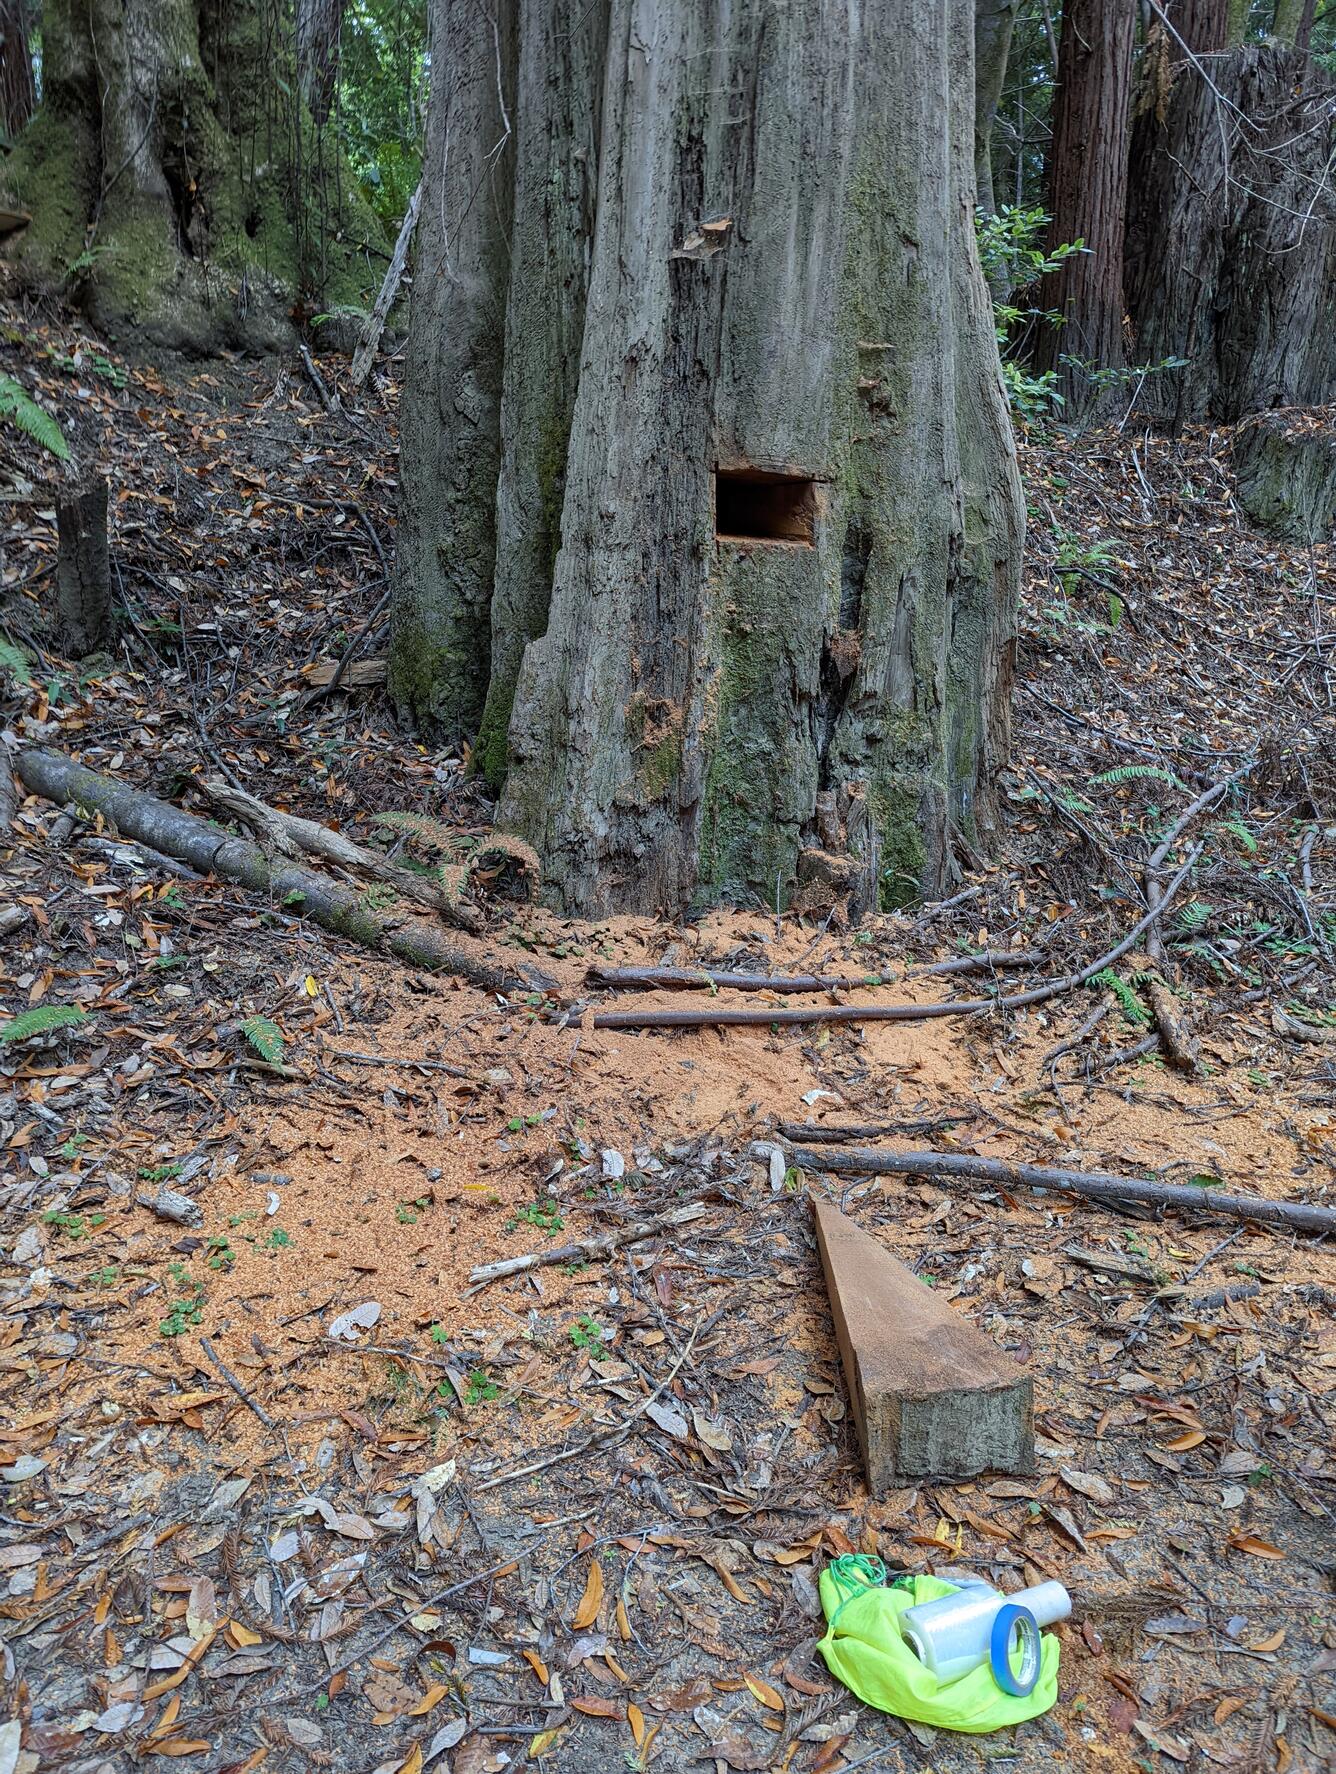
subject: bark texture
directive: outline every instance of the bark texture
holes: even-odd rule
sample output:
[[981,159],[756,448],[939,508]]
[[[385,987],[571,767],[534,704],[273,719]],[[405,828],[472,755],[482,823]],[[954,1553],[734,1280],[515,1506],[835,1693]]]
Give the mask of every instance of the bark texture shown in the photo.
[[338,70],[340,37],[345,0],[296,0],[296,39],[297,63],[302,95],[314,122],[322,125],[329,116]]
[[974,149],[977,206],[988,216],[996,209],[991,160],[991,136],[1006,74],[1018,0],[975,0],[974,25],[975,62]]
[[[1005,752],[1007,675],[1023,514],[986,293],[973,250],[974,17],[968,0],[708,4],[706,0],[605,0],[557,31],[544,9],[520,0],[497,32],[443,1],[455,55],[435,94],[409,341],[415,369],[404,416],[404,527],[391,676],[400,698],[417,717],[468,730],[491,671],[478,762],[504,790],[499,819],[537,847],[554,897],[575,911],[683,906],[696,897],[789,898],[811,854],[844,849],[870,897],[897,902],[944,881],[954,826],[973,836],[991,817],[990,782]],[[488,214],[475,220],[462,194],[490,189]]]
[[29,39],[29,20],[27,0],[0,0],[0,135],[14,137],[27,125],[35,106],[35,91]]
[[1237,431],[1232,446],[1238,501],[1258,527],[1288,538],[1309,543],[1327,542],[1336,536],[1336,408],[1312,411],[1281,411],[1261,414]]
[[1272,407],[1326,404],[1336,398],[1336,82],[1295,51],[1250,45],[1211,59],[1206,71],[1184,60],[1165,89],[1144,105],[1134,127],[1125,282],[1138,362],[1152,364],[1180,356],[1188,367],[1148,378],[1139,395],[1139,411],[1170,425],[1207,416],[1227,421]]
[[1124,364],[1123,287],[1124,225],[1127,191],[1128,127],[1135,27],[1135,0],[1068,0],[1063,11],[1049,166],[1050,246],[1057,247],[1081,239],[1087,251],[1072,256],[1042,284],[1039,305],[1062,314],[1062,325],[1037,328],[1034,354],[1036,370],[1058,372],[1058,387],[1070,409],[1081,410],[1098,404],[1085,365],[1096,370],[1118,369]]
[[289,312],[298,298],[347,303],[361,300],[368,278],[358,247],[381,238],[381,228],[299,95],[292,37],[282,8],[251,0],[45,0],[42,17],[43,102],[12,154],[0,167],[0,202],[17,200],[34,218],[6,247],[25,282],[75,295],[107,332],[130,323],[151,343],[196,354],[227,346],[277,348],[291,339]]
[[83,657],[107,647],[113,637],[114,619],[110,578],[108,535],[108,482],[100,477],[70,490],[57,499],[58,552],[56,577],[57,591],[57,629],[62,650],[71,657]]

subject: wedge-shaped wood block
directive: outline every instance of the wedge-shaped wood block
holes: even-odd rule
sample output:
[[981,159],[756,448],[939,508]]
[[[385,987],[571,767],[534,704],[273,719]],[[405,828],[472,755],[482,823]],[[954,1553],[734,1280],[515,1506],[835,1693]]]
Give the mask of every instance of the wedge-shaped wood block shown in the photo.
[[973,1325],[952,1310],[876,1240],[831,1205],[814,1201],[816,1228],[836,1332],[861,1441],[869,1485],[874,1497],[921,1477],[966,1478],[987,1471],[1023,1474],[1034,1470],[1033,1398],[1031,1377]]

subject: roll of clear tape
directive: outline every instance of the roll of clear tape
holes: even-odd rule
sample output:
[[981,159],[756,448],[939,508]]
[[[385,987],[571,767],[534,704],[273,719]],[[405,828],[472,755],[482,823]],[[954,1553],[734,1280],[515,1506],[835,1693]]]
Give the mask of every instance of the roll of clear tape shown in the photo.
[[[1071,1610],[1070,1597],[1061,1582],[1048,1581],[1007,1597],[979,1578],[962,1584],[951,1594],[906,1610],[900,1617],[901,1631],[911,1650],[942,1684],[952,1681],[989,1660],[995,1618],[1004,1606],[1020,1611],[1034,1628],[1034,1647],[1039,1651],[1038,1627],[1066,1618]],[[1029,1687],[1006,1692],[1028,1693],[1034,1685],[1032,1680]]]

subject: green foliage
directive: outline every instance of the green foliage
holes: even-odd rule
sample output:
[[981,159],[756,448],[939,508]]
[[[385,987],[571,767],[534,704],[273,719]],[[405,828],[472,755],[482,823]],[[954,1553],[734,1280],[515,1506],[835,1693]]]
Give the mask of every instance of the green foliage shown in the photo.
[[406,811],[392,811],[375,813],[372,823],[384,831],[405,834],[426,849],[451,856],[460,854],[471,846],[470,840],[429,816]]
[[1150,1025],[1151,1017],[1132,986],[1109,967],[1093,976],[1091,983],[1112,993],[1117,1000],[1124,1019],[1135,1027],[1144,1028]]
[[1207,902],[1194,900],[1179,908],[1178,921],[1181,927],[1190,932],[1198,931],[1206,925],[1213,913],[1214,907]]
[[0,635],[0,674],[12,676],[19,686],[29,686],[33,681],[30,668],[31,663],[26,653],[15,643]]
[[83,1239],[105,1222],[106,1216],[102,1214],[91,1214],[86,1221],[82,1215],[54,1210],[50,1210],[42,1215],[43,1223],[75,1240]]
[[425,110],[427,22],[425,0],[349,0],[344,13],[339,66],[338,125],[343,148],[369,202],[390,231],[397,228],[420,177]]
[[139,1167],[138,1175],[141,1180],[151,1184],[161,1184],[174,1178],[180,1174],[183,1167],[181,1162],[176,1160],[149,1166]]
[[469,1406],[489,1402],[500,1396],[500,1389],[490,1378],[484,1369],[479,1368],[472,1371],[468,1377],[463,1402]]
[[1157,780],[1186,793],[1186,787],[1173,772],[1159,765],[1147,764],[1127,764],[1115,768],[1091,778],[1087,786],[1091,787],[1110,786],[1120,786],[1136,780]]
[[1055,371],[1032,374],[1018,356],[1024,337],[1037,325],[1061,325],[1058,311],[1019,305],[1011,293],[1028,289],[1085,248],[1082,240],[1048,249],[1041,244],[1051,218],[1041,207],[1003,206],[992,215],[976,214],[976,232],[981,263],[993,295],[995,326],[1005,389],[1014,418],[1028,425],[1042,425],[1062,404]]
[[568,1329],[569,1338],[576,1349],[587,1351],[596,1358],[601,1357],[604,1352],[604,1334],[602,1328],[588,1313],[581,1315]]
[[159,1332],[162,1337],[170,1339],[184,1334],[201,1323],[205,1292],[202,1286],[196,1285],[192,1294],[179,1298],[171,1303],[164,1318],[159,1322]]
[[69,460],[70,452],[58,422],[41,408],[13,377],[0,375],[0,419],[6,420],[60,460]]
[[257,1015],[247,1018],[242,1025],[242,1032],[257,1054],[268,1064],[277,1065],[282,1063],[284,1048],[284,1039],[278,1027],[269,1019]]
[[546,1201],[533,1203],[520,1210],[514,1218],[507,1222],[507,1230],[512,1230],[522,1223],[532,1226],[550,1237],[565,1226],[555,1202]]
[[90,1021],[87,1012],[76,1005],[49,1005],[37,1007],[21,1013],[0,1029],[0,1042],[15,1044],[68,1027],[73,1028],[80,1027]]
[[1258,847],[1257,840],[1242,819],[1237,816],[1231,816],[1216,823],[1216,829],[1233,839],[1240,849],[1250,856],[1256,854]]

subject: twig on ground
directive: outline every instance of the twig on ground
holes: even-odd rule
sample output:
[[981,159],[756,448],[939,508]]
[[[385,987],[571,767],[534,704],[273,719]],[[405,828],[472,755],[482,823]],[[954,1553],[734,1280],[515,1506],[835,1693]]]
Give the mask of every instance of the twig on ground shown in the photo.
[[201,1336],[200,1345],[203,1352],[231,1389],[247,1406],[268,1429],[275,1429],[273,1420],[222,1361],[216,1352],[207,1336]]
[[331,395],[329,390],[315,365],[308,347],[304,343],[300,343],[298,349],[306,373],[325,412],[331,416],[338,414],[341,410],[337,397]]
[[622,1246],[635,1243],[696,1220],[709,1211],[705,1203],[696,1201],[645,1221],[634,1222],[607,1234],[475,1267],[470,1272],[470,1288],[466,1290],[465,1297],[494,1281],[554,1263],[590,1261],[610,1255]]
[[[1212,1189],[1127,1178],[1103,1172],[1080,1172],[962,1154],[927,1151],[893,1153],[869,1148],[817,1151],[786,1145],[783,1149],[791,1162],[809,1170],[848,1175],[915,1175],[999,1186],[1059,1190],[1097,1201],[1124,1201],[1214,1213],[1326,1235],[1336,1231],[1336,1208],[1226,1193]],[[769,1144],[761,1143],[753,1148],[757,1155],[768,1154]]]
[[1017,1009],[1040,1003],[1082,986],[1129,951],[1166,910],[1200,854],[1200,846],[1194,847],[1155,906],[1149,909],[1119,944],[1078,972],[1022,992],[985,999],[947,1001],[933,1004],[837,1005],[798,1009],[725,1007],[684,1010],[663,1009],[623,1010],[596,1013],[591,1020],[596,1029],[785,1025],[873,1021],[906,1022]]
[[[1172,824],[1146,862],[1145,883],[1147,903],[1152,910],[1159,909],[1162,903],[1162,869],[1175,842],[1200,813],[1215,803],[1239,780],[1256,768],[1256,760],[1250,760],[1224,778],[1211,785],[1186,808]],[[1155,923],[1148,926],[1147,949],[1152,960],[1158,962],[1163,958],[1162,938]]]

